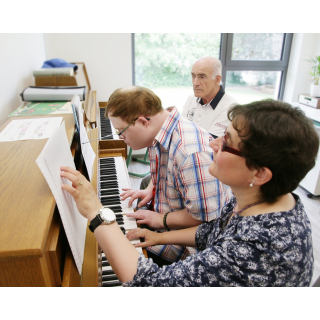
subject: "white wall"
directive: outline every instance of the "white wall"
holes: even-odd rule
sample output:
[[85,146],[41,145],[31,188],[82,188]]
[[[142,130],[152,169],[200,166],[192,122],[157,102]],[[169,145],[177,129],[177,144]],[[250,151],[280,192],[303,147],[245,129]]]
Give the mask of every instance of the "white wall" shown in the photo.
[[307,74],[310,70],[311,64],[304,60],[308,59],[313,58],[320,55],[320,33],[314,33],[312,34],[308,33],[297,33],[293,35],[293,39],[290,57],[286,82],[285,90],[283,100],[287,102],[294,102],[298,101],[298,97],[300,93],[310,93],[310,76]]
[[34,85],[33,70],[41,68],[43,63],[46,59],[45,53],[44,34],[0,34],[0,118],[0,125],[6,121],[8,115],[20,106],[22,102],[20,94],[25,88],[31,85]]
[[45,40],[47,59],[60,58],[70,62],[84,62],[86,67],[92,91],[97,90],[97,101],[108,101],[110,95],[114,90],[118,88],[132,85],[132,58],[131,33],[109,33],[107,34],[45,34]]

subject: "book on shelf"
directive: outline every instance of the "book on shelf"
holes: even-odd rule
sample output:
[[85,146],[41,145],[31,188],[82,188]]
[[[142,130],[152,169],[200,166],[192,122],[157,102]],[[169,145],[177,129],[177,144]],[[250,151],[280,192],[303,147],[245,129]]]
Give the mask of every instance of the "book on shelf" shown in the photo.
[[70,67],[71,68],[44,68],[36,70],[33,71],[33,75],[34,77],[49,76],[74,76],[74,68]]

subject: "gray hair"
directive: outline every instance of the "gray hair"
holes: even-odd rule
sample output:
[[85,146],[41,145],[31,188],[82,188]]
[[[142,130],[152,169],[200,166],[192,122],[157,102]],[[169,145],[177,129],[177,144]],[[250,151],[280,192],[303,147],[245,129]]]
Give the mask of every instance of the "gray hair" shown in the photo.
[[217,60],[213,67],[214,71],[212,77],[213,80],[214,78],[215,80],[216,76],[221,76],[222,74],[222,65],[220,60]]

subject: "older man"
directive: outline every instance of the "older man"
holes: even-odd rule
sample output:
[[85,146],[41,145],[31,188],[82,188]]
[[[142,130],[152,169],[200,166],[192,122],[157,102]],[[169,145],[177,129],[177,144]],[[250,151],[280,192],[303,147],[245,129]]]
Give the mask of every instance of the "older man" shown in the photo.
[[227,112],[230,107],[237,103],[234,99],[226,93],[221,85],[221,62],[217,59],[213,57],[203,57],[196,61],[193,66],[191,71],[194,94],[194,96],[189,96],[183,108],[182,114],[190,120],[205,129],[215,138],[223,135],[225,129],[230,123],[227,117]]

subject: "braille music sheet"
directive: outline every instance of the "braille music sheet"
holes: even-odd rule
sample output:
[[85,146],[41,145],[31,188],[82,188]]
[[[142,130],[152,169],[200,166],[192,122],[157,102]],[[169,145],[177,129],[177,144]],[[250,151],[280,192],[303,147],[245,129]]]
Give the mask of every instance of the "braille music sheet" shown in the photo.
[[72,184],[70,181],[60,176],[60,166],[68,166],[75,169],[75,167],[65,129],[65,122],[63,122],[56,132],[51,137],[46,144],[36,161],[49,186],[56,201],[69,244],[79,273],[81,274],[84,254],[85,238],[86,233],[87,221],[79,212],[77,208],[74,200],[70,194],[61,188],[61,184]]

